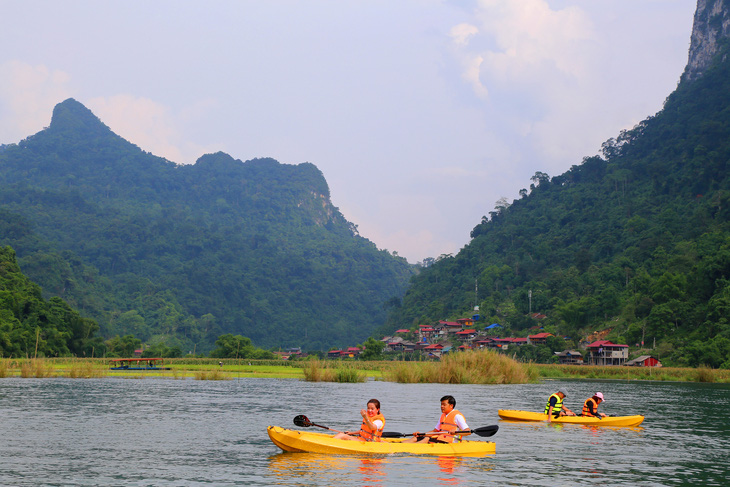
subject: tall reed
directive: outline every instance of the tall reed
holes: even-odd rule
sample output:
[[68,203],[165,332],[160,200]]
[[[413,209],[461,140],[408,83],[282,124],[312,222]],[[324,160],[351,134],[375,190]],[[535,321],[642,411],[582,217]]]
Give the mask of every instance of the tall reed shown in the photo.
[[334,368],[328,363],[318,360],[309,360],[303,368],[304,380],[312,382],[332,382],[351,383],[364,382],[367,378],[366,374],[362,371],[354,367],[347,365],[342,365],[338,363]]
[[448,354],[438,362],[429,363],[415,362],[401,362],[384,372],[384,377],[388,380],[404,383],[414,382],[429,383],[475,384],[501,384],[524,383],[537,380],[537,370],[530,365],[520,363],[506,356],[490,350],[475,350]]
[[703,365],[696,369],[696,382],[702,382],[711,383],[715,382],[715,375],[712,368]]
[[53,377],[53,370],[43,359],[31,359],[29,360],[24,360],[21,365],[21,378],[27,378],[31,377],[40,378]]
[[106,370],[104,365],[94,361],[84,360],[73,360],[67,369],[66,376],[70,378],[98,378],[106,376]]
[[209,371],[199,371],[195,372],[194,378],[197,380],[232,380],[231,376],[224,372],[219,369],[213,369]]
[[8,377],[9,373],[9,360],[7,359],[0,359],[0,378],[3,378]]

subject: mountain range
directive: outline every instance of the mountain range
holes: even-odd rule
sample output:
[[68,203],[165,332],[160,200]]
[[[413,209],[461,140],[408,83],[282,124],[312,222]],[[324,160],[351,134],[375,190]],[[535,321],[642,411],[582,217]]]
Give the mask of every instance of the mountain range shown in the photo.
[[356,226],[346,220],[330,200],[329,188],[321,172],[312,164],[285,165],[271,159],[237,160],[224,153],[205,154],[194,165],[178,165],[144,151],[115,134],[76,99],[68,99],[55,106],[49,127],[25,140],[0,147],[0,244],[13,247],[23,272],[42,287],[45,297],[60,297],[85,316],[98,322],[102,338],[131,334],[147,343],[164,343],[186,351],[208,352],[220,334],[241,334],[262,347],[303,347],[311,350],[360,343],[385,321],[385,303],[402,294],[415,267],[358,235]]

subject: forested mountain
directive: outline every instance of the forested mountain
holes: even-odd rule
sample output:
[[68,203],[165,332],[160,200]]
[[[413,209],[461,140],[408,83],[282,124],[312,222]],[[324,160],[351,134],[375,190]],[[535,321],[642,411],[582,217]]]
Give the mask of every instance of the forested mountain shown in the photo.
[[145,152],[115,134],[80,103],[70,98],[55,107],[50,127],[18,143],[0,146],[0,244],[13,247],[23,272],[40,285],[47,296],[58,296],[99,324],[102,338],[129,333],[149,343],[161,342],[199,352],[210,350],[217,337],[228,332],[251,338],[258,347],[301,346],[309,350],[362,342],[385,318],[384,302],[402,294],[413,269],[404,259],[383,251],[361,236],[331,202],[326,181],[314,164],[285,165],[271,159],[235,160],[225,153],[206,154],[193,165],[179,165]]
[[[384,333],[406,326],[431,323],[435,320],[472,316],[474,304],[478,304],[485,324],[497,322],[508,327],[508,333],[524,337],[530,327],[539,326],[560,336],[569,335],[575,342],[598,330],[610,330],[608,338],[636,349],[643,343],[667,365],[701,365],[730,367],[730,73],[729,45],[730,9],[723,1],[699,0],[688,66],[675,92],[669,96],[660,112],[603,144],[602,157],[589,157],[557,177],[537,172],[529,189],[520,190],[521,199],[497,207],[473,229],[471,242],[454,257],[443,258],[414,278],[400,305],[392,309]],[[547,318],[534,320],[531,313],[543,313]]]

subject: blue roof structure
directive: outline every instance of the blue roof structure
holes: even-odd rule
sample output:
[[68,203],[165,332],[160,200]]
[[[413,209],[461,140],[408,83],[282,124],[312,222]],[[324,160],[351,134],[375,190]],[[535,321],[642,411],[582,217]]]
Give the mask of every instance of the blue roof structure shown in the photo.
[[497,327],[501,328],[502,326],[496,323],[490,325],[484,328],[486,329],[490,329],[499,328]]

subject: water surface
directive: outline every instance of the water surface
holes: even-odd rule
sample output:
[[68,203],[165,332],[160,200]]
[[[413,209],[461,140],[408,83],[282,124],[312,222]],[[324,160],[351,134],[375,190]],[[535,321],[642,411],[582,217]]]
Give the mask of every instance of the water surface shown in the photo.
[[[539,384],[497,386],[425,384],[406,385],[372,381],[362,384],[309,383],[293,379],[244,379],[217,381],[154,379],[32,379],[0,378],[0,410],[3,436],[0,442],[0,485],[109,486],[189,486],[280,485],[295,486],[354,485],[594,485],[730,485],[730,386],[705,384],[596,381],[549,381]],[[302,413],[312,421],[339,430],[358,428],[359,411],[371,397],[380,399],[388,430],[407,433],[432,429],[440,413],[439,398],[451,393],[472,428],[499,423],[500,430],[493,438],[498,453],[484,458],[444,458],[401,455],[370,457],[283,453],[269,441],[265,429],[270,424],[294,428],[292,418]],[[580,411],[583,400],[599,390],[607,397],[600,410],[614,415],[645,414],[646,420],[639,428],[609,428],[503,422],[497,418],[498,408],[542,410],[548,396],[559,388],[568,390],[567,407]]]

